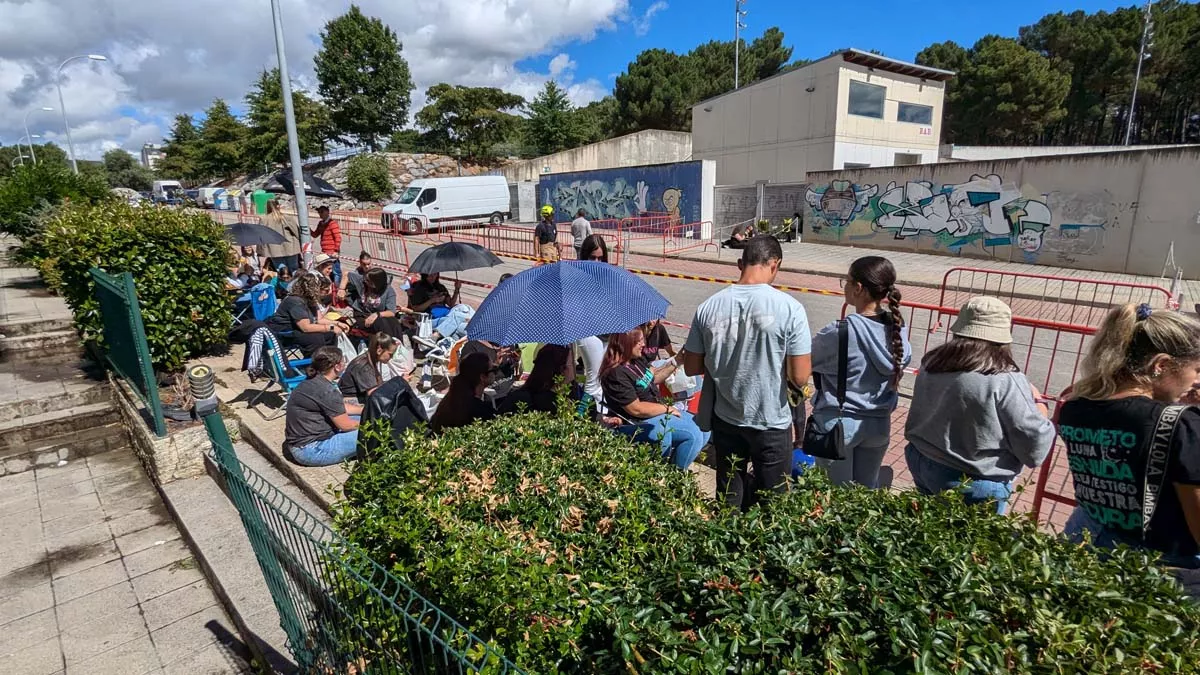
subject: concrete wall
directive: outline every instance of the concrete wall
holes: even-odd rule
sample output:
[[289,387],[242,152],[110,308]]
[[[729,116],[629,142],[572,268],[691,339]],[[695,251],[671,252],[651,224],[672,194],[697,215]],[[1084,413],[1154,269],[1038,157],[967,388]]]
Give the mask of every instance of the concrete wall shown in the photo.
[[943,161],[982,161],[1058,155],[1083,154],[1090,154],[1106,152],[1137,151],[1170,148],[1199,147],[1194,145],[1180,144],[1168,145],[1115,146],[966,146],[948,144],[940,146],[939,159]]
[[537,182],[542,175],[685,161],[692,159],[692,137],[690,133],[658,130],[646,130],[537,158],[512,163],[502,168],[501,173],[512,183],[527,181]]
[[577,210],[583,209],[591,219],[636,217],[645,212],[674,214],[679,222],[696,222],[713,219],[712,195],[714,170],[710,162],[691,161],[679,163],[546,175],[541,177],[538,184],[537,207],[548,203],[555,207],[557,221],[569,220]]
[[811,173],[806,194],[806,240],[953,255],[1095,270],[1158,276],[1173,240],[1176,261],[1190,279],[1200,274],[1200,147],[1080,155]]

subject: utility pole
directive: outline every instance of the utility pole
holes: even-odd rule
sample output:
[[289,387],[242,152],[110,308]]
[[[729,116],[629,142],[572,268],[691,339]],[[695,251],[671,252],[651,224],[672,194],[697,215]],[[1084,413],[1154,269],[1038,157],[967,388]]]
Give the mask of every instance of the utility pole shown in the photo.
[[309,268],[312,261],[312,254],[308,221],[308,212],[302,162],[298,142],[298,137],[295,120],[290,82],[285,52],[282,19],[278,0],[271,0],[277,57],[281,81],[281,92],[283,100],[294,191],[301,248],[301,262],[304,268]]
[[1147,0],[1144,10],[1144,26],[1139,51],[1132,95],[1127,117],[1127,127],[1125,135],[1124,145],[1128,146],[1131,142],[1135,110],[1140,79],[1145,58],[1150,57],[1146,50],[1154,45],[1151,41],[1153,33],[1153,27],[1151,11],[1153,0]]
[[740,85],[740,30],[747,27],[741,20],[748,14],[742,8],[747,0],[735,0],[735,52],[734,75],[734,90],[738,89]]

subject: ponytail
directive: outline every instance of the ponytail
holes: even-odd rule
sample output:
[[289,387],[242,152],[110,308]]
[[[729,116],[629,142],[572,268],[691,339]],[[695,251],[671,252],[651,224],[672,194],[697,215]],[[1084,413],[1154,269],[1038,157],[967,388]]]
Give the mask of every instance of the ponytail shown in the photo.
[[1081,366],[1082,376],[1073,388],[1073,397],[1096,400],[1107,399],[1130,385],[1149,386],[1153,376],[1150,370],[1155,357],[1162,354],[1177,362],[1200,359],[1200,322],[1179,312],[1164,310],[1152,311],[1148,305],[1125,304],[1112,309],[1104,319],[1091,344]]
[[892,382],[892,387],[898,387],[903,374],[904,349],[903,330],[905,323],[900,308],[902,295],[894,285],[889,288],[886,298],[890,316],[891,348],[894,366]]

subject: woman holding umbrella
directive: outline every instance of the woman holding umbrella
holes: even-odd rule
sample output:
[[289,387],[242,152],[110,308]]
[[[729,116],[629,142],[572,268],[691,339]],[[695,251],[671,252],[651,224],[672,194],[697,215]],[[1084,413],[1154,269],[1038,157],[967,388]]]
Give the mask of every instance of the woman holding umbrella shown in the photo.
[[276,200],[272,200],[267,203],[267,213],[261,220],[261,224],[280,235],[285,240],[281,243],[268,244],[264,247],[266,256],[270,259],[270,265],[273,270],[280,265],[285,265],[290,272],[294,272],[300,268],[300,255],[301,249],[298,225],[294,219],[282,213]]

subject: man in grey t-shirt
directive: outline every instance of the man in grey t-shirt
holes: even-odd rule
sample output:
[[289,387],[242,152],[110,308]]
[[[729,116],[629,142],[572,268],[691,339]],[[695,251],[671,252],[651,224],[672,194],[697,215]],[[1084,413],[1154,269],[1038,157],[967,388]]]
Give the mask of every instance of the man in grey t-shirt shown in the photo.
[[[747,510],[764,491],[785,489],[791,465],[793,443],[791,431],[792,416],[787,395],[789,381],[799,389],[811,376],[811,336],[804,308],[795,298],[771,287],[782,260],[782,250],[776,238],[760,234],[748,240],[738,264],[741,274],[737,282],[699,305],[685,344],[684,365],[687,375],[707,375],[697,423],[703,423],[706,411],[711,411],[712,440],[717,462],[717,491],[731,504]],[[746,458],[754,464],[753,481],[748,475]]]
[[580,208],[571,224],[571,230],[573,238],[573,243],[576,254],[576,259],[581,259],[581,248],[584,241],[587,237],[593,234],[591,223],[587,220],[585,211]]

